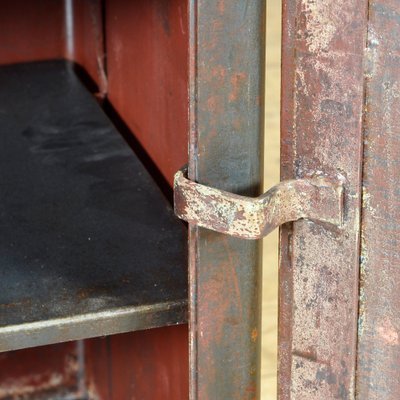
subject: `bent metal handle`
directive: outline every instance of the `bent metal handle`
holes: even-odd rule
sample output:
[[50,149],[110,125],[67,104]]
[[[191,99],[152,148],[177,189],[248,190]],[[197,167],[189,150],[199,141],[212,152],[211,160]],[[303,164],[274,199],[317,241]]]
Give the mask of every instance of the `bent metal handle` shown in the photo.
[[174,194],[175,212],[178,217],[192,224],[218,232],[245,239],[259,239],[267,235],[280,225],[291,221],[295,221],[303,218],[330,224],[340,227],[342,222],[343,208],[343,187],[341,183],[324,177],[291,180],[283,181],[270,189],[259,197],[253,198],[238,195],[199,184],[187,178],[187,171],[185,167],[176,173],[174,183]]

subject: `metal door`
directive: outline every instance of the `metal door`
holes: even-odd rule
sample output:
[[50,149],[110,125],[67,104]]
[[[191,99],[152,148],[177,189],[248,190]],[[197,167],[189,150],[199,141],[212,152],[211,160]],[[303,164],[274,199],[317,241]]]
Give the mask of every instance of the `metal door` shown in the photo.
[[[398,262],[398,217],[397,186],[399,145],[397,104],[399,96],[398,38],[400,29],[400,4],[391,0],[284,0],[283,5],[281,180],[322,178],[340,183],[343,190],[341,223],[334,227],[306,218],[284,224],[281,230],[280,255],[279,368],[279,399],[397,399],[400,395],[399,363]],[[261,144],[264,1],[239,2],[199,1],[191,3],[191,107],[191,128],[189,178],[204,185],[247,196],[259,195]],[[258,244],[205,230],[192,224],[190,228],[191,321],[191,399],[258,399],[258,381],[260,269]]]
[[344,224],[341,230],[334,232],[321,229],[306,220],[282,228],[281,239],[280,296],[280,382],[279,395],[281,399],[398,399],[400,394],[398,333],[400,328],[397,291],[398,279],[398,225],[399,217],[396,182],[398,174],[398,92],[399,66],[398,62],[399,2],[387,0],[356,1],[285,1],[283,23],[282,148],[282,178],[300,178],[319,170],[326,174],[341,176],[344,182]]

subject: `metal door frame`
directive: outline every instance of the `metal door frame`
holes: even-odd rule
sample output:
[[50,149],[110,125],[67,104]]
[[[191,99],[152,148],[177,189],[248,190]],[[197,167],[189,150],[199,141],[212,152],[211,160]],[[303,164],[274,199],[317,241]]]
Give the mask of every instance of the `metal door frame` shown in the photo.
[[[247,196],[259,196],[262,182],[263,102],[265,0],[230,2],[219,0],[191,0],[189,9],[190,21],[189,67],[190,71],[190,129],[189,178],[203,184]],[[259,397],[261,281],[260,243],[238,239],[191,226],[189,235],[190,305],[190,359],[191,399],[253,399]]]

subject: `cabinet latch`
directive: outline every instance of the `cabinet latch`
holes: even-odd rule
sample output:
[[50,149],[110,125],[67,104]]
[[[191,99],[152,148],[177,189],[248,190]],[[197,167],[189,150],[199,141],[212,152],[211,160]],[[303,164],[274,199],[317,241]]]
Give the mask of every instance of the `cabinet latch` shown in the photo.
[[254,198],[238,195],[203,185],[187,179],[187,171],[185,167],[176,173],[174,183],[174,194],[175,212],[178,217],[192,224],[218,232],[245,239],[259,239],[267,235],[277,227],[285,223],[302,219],[307,219],[340,227],[342,223],[343,209],[343,186],[340,182],[324,177],[320,177],[282,181],[258,197]]

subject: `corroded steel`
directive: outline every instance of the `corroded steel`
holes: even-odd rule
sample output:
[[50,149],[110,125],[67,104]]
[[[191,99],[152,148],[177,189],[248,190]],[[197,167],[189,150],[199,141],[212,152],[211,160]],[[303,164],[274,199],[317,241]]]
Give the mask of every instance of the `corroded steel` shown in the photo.
[[196,183],[185,177],[186,170],[176,172],[174,186],[175,212],[177,216],[193,225],[197,225],[218,232],[245,239],[259,239],[265,236],[282,224],[304,218],[340,226],[342,220],[343,190],[339,181],[333,182],[323,177],[310,179],[289,180],[278,184],[259,197],[254,198],[238,195]]
[[355,395],[355,377],[357,332],[360,210],[361,192],[360,187],[361,171],[363,99],[364,86],[363,59],[366,40],[367,0],[284,0],[283,28],[282,152],[281,163],[282,179],[306,178],[322,170],[330,177],[342,176],[344,180],[344,217],[342,230],[335,232],[322,229],[313,222],[303,220],[287,225],[282,229],[280,257],[279,386],[279,400],[353,399]]
[[366,86],[364,143],[363,189],[360,305],[357,374],[357,399],[362,400],[396,400],[400,398],[400,297],[399,293],[400,271],[399,249],[400,245],[399,170],[400,150],[400,99],[399,95],[400,85],[400,48],[399,44],[400,30],[400,2],[396,0],[370,0],[369,5],[368,34],[366,57]]
[[[263,114],[264,38],[265,0],[244,0],[238,1],[216,0],[189,0],[190,28],[190,145],[189,178],[199,183],[247,196],[259,196],[261,184],[261,173]],[[260,309],[261,291],[260,244],[256,241],[250,241],[234,238],[208,230],[191,226],[189,262],[190,276],[190,332],[191,400],[214,400],[218,399],[247,400],[258,398],[260,361]]]

